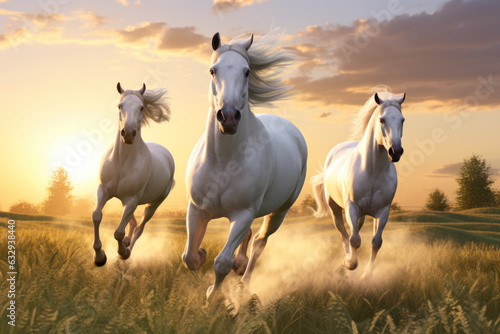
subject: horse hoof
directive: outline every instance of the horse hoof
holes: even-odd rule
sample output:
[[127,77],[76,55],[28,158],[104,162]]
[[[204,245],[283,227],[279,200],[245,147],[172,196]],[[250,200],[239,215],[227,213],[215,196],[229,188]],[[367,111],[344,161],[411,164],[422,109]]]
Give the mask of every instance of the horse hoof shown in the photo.
[[224,297],[221,291],[221,289],[215,288],[214,284],[207,289],[206,295],[207,299],[206,301],[206,305],[210,307],[215,307],[220,304],[224,301]]
[[129,247],[131,242],[130,238],[127,236],[125,237],[124,237],[123,242],[127,248],[128,247]]
[[124,252],[122,253],[124,254],[120,254],[121,258],[124,260],[128,259],[129,258],[131,254],[130,249],[126,248]]
[[345,269],[346,268],[349,270],[355,270],[358,266],[358,262],[352,262],[352,263],[346,260],[344,262]]
[[94,262],[97,267],[99,267],[103,266],[107,262],[107,258],[103,251],[103,256],[94,256]]
[[248,285],[246,281],[241,280],[238,283],[234,293],[235,298],[236,298],[241,301],[243,300],[244,301],[249,300],[251,297],[251,293]]
[[234,260],[234,263],[232,269],[235,274],[240,276],[244,274],[245,273],[248,262],[248,257],[244,255],[240,256],[236,256]]
[[373,275],[372,271],[366,270],[368,271],[365,271],[361,277],[361,279],[367,281],[371,279]]

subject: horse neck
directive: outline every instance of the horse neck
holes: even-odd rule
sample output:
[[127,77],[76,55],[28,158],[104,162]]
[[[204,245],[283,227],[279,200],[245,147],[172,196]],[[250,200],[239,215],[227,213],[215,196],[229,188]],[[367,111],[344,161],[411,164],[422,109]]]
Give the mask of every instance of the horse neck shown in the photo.
[[213,104],[210,105],[207,121],[205,148],[205,152],[206,158],[214,162],[226,162],[230,160],[239,160],[244,156],[241,153],[243,149],[242,146],[252,133],[256,133],[259,125],[257,119],[250,109],[248,103],[247,103],[241,112],[242,116],[236,133],[232,135],[225,135],[220,132],[218,122],[216,118],[215,108]]
[[141,129],[138,130],[135,138],[133,144],[124,144],[120,133],[120,129],[118,129],[116,136],[114,145],[112,153],[112,160],[119,162],[129,159],[128,158],[136,156],[141,150],[142,147],[146,145],[142,138],[141,133]]
[[377,110],[372,116],[368,125],[361,140],[358,145],[357,149],[361,157],[362,162],[361,165],[363,170],[369,173],[379,172],[380,171],[389,168],[390,163],[387,156],[387,152],[384,146],[379,144],[375,135],[375,126],[378,120]]

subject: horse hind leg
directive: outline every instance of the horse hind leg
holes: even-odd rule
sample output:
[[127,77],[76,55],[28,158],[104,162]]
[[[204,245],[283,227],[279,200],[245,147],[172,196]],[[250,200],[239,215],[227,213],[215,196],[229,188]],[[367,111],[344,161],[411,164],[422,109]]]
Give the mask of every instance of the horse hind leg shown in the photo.
[[288,210],[287,208],[286,210],[279,212],[275,212],[264,217],[264,221],[258,233],[254,236],[251,248],[249,261],[247,267],[241,280],[244,284],[249,285],[250,281],[256,262],[262,253],[267,243],[269,236],[273,234],[280,226]]
[[163,202],[164,198],[160,200],[160,201],[148,204],[145,209],[142,217],[140,223],[136,229],[134,230],[130,245],[128,246],[130,253],[131,253],[134,246],[138,239],[142,234],[144,230],[146,224],[152,217],[161,203]]
[[125,230],[128,223],[132,218],[137,207],[137,198],[130,198],[124,203],[124,209],[122,214],[122,218],[119,225],[115,231],[114,236],[118,243],[118,252],[122,259],[128,259],[130,256],[130,250],[123,241],[125,234]]
[[331,198],[329,198],[329,204],[336,228],[337,228],[341,235],[341,240],[344,247],[344,250],[346,257],[350,254],[350,251],[349,236],[345,227],[342,211],[342,208]]
[[129,222],[129,224],[128,235],[124,237],[123,241],[126,246],[128,247],[130,246],[134,231],[135,230],[137,226],[137,222],[135,217],[133,215]]
[[247,267],[249,259],[247,255],[247,252],[248,246],[252,236],[252,230],[250,229],[242,243],[238,248],[236,252],[236,254],[234,258],[233,270],[235,274],[239,275],[243,275]]

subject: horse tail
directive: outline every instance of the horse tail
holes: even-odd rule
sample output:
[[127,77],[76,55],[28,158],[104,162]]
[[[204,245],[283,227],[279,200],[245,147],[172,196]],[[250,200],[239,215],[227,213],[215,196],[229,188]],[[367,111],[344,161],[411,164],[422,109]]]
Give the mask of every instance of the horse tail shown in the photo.
[[317,205],[317,209],[313,213],[315,217],[322,217],[328,214],[328,204],[326,198],[325,190],[324,185],[324,177],[323,172],[319,174],[314,176],[310,178],[310,183],[312,187],[315,200]]

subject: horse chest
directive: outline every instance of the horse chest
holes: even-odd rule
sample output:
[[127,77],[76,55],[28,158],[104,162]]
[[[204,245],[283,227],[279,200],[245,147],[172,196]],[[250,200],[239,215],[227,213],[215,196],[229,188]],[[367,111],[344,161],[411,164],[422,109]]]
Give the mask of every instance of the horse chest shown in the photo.
[[363,177],[353,184],[353,200],[363,212],[374,215],[381,208],[390,205],[395,194],[397,183],[396,179],[380,175],[375,177],[367,175],[366,177]]
[[252,205],[255,194],[262,188],[260,179],[255,175],[258,171],[250,169],[232,160],[226,163],[218,165],[214,165],[209,163],[203,164],[191,177],[190,192],[190,196],[193,202],[202,209],[222,216],[231,211],[246,208]]
[[145,188],[147,180],[146,175],[148,175],[147,168],[144,168],[143,163],[126,163],[121,166],[113,163],[113,162],[109,162],[104,165],[101,171],[101,182],[108,190],[112,196],[120,199],[139,194],[138,189]]

